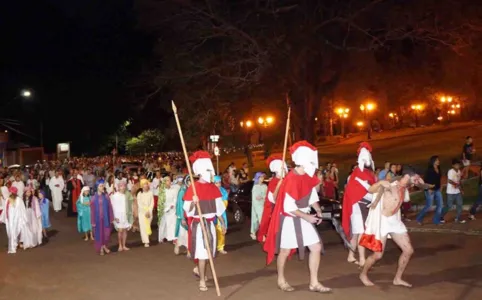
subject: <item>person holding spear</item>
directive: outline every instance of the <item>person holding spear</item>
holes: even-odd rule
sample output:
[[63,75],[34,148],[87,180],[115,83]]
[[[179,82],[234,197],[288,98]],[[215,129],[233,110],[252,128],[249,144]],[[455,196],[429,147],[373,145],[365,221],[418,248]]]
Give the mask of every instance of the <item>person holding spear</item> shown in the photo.
[[[189,187],[184,196],[185,201],[183,207],[189,222],[188,229],[189,243],[189,251],[192,257],[198,265],[195,269],[199,270],[200,281],[199,288],[203,292],[207,291],[206,280],[206,261],[208,258],[211,269],[218,298],[221,296],[220,290],[213,259],[216,249],[216,230],[213,223],[213,219],[217,217],[223,229],[221,233],[226,234],[226,227],[222,215],[226,209],[222,199],[221,191],[212,183],[214,175],[214,168],[209,153],[202,151],[195,152],[189,159],[175,103],[172,100],[172,106],[187,168],[192,183]],[[201,178],[198,182],[194,182],[193,171]],[[189,160],[193,163],[192,169]]]
[[[200,280],[199,286],[199,290],[203,292],[207,291],[206,280],[206,261],[209,257],[208,251],[210,251],[213,259],[216,255],[217,242],[216,237],[216,230],[214,223],[215,218],[220,224],[225,235],[226,227],[224,223],[223,214],[225,210],[225,206],[223,202],[221,193],[217,186],[213,183],[214,169],[209,153],[205,151],[196,151],[189,159],[192,164],[193,174],[199,176],[199,180],[188,188],[184,196],[184,209],[188,217],[192,217],[192,221],[189,229],[191,233],[190,253],[197,262]],[[209,247],[205,246],[203,233],[199,222],[204,222]],[[197,204],[200,206],[202,213],[196,208]],[[197,194],[194,193],[193,185],[195,186],[195,190]]]
[[[308,247],[310,251],[309,258],[309,270],[310,276],[309,291],[320,293],[328,293],[333,291],[319,282],[318,273],[320,258],[323,248],[321,239],[315,226],[321,223],[321,217],[322,213],[316,188],[320,181],[314,174],[318,166],[318,149],[306,141],[299,141],[289,148],[296,167],[283,178],[277,197],[269,226],[267,237],[263,248],[267,253],[267,264],[269,265],[277,254],[278,287],[285,292],[291,292],[295,289],[288,284],[285,275],[285,266],[288,259],[298,248],[300,260],[304,258],[305,248]],[[316,214],[310,214],[311,208],[315,210]]]

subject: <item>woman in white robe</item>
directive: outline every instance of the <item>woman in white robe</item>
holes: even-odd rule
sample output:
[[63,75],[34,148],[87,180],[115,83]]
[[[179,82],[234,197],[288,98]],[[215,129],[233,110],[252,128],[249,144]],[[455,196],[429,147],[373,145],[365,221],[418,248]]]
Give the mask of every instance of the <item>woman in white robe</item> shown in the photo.
[[0,217],[0,223],[6,224],[6,228],[8,239],[8,253],[11,254],[17,253],[16,252],[18,245],[20,233],[26,225],[27,221],[27,216],[25,206],[23,200],[17,196],[17,189],[14,187],[10,187],[10,194],[6,201],[4,209]]
[[21,240],[23,244],[24,249],[32,248],[42,244],[42,233],[41,212],[39,203],[38,198],[34,196],[31,188],[27,187],[25,191],[24,200],[26,211],[27,219],[27,223],[21,233]]
[[180,186],[176,184],[172,184],[171,178],[167,176],[163,179],[165,186],[166,199],[164,206],[164,214],[159,225],[159,234],[158,239],[161,244],[165,239],[170,242],[176,240],[176,224],[177,220],[176,211],[177,196],[180,190]]

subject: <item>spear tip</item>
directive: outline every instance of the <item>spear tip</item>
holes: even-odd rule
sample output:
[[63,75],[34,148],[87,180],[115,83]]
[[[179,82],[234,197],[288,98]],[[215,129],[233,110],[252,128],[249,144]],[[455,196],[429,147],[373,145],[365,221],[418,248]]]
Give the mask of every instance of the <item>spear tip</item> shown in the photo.
[[177,113],[177,108],[173,100],[171,101],[172,103],[172,109],[174,113]]

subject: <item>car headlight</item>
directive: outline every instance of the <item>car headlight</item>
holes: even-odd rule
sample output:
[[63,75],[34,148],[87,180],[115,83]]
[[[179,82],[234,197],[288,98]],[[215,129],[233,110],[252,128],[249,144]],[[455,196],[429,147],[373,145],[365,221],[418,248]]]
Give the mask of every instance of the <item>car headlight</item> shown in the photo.
[[333,207],[335,210],[341,210],[342,209],[342,205],[340,204],[334,204]]
[[324,206],[320,206],[320,208],[322,211],[326,208]]

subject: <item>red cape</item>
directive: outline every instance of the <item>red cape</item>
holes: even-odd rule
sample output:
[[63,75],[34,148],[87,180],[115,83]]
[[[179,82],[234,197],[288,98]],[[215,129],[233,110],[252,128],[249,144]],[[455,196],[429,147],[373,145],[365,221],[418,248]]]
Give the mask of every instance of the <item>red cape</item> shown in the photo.
[[[199,201],[204,201],[217,199],[222,197],[220,190],[215,184],[211,183],[201,183],[197,181],[193,184],[195,184],[196,192],[199,199]],[[194,194],[192,184],[186,191],[184,195],[183,199],[187,201],[192,201]]]
[[[292,170],[283,180],[276,198],[275,205],[270,221],[265,243],[263,247],[264,251],[267,252],[267,258],[266,262],[268,266],[273,260],[276,254],[277,248],[276,238],[280,228],[280,214],[287,214],[284,210],[284,202],[286,193],[288,193],[291,197],[297,201],[302,199],[313,191],[311,190],[318,185],[320,181],[317,177],[311,177],[307,174],[299,175]],[[297,249],[292,249],[291,254],[295,253]]]
[[270,181],[268,185],[268,191],[265,199],[263,213],[260,224],[259,229],[257,233],[257,238],[259,242],[263,242],[263,239],[266,235],[268,231],[270,221],[272,212],[272,208],[273,204],[269,201],[268,196],[270,192],[274,194],[276,187],[278,184],[280,180],[278,177],[274,176]]
[[363,172],[357,166],[352,173],[346,187],[344,194],[342,212],[342,226],[346,236],[349,237],[351,236],[350,224],[350,220],[352,212],[352,208],[354,204],[361,200],[367,193],[367,189],[356,180],[357,177],[362,180],[367,181],[370,186],[376,182],[376,178],[374,174],[371,170],[365,168]]
[[79,179],[75,178],[73,178],[70,180],[74,183],[72,184],[76,187],[72,190],[72,196],[71,194],[72,200],[72,208],[73,212],[77,212],[77,207],[76,203],[81,193],[82,187],[82,183]]
[[[201,183],[197,181],[193,184],[195,184],[196,191],[199,201],[211,201],[218,198],[222,197],[220,190],[217,186],[212,183]],[[188,249],[190,250],[192,245],[191,244],[191,238],[192,234],[191,229],[192,217],[188,217],[186,218],[188,225]],[[192,201],[194,194],[192,186],[189,186],[184,195],[183,200],[188,201]],[[191,256],[194,258],[195,253],[191,253]],[[194,259],[195,263],[197,263],[197,259]]]

